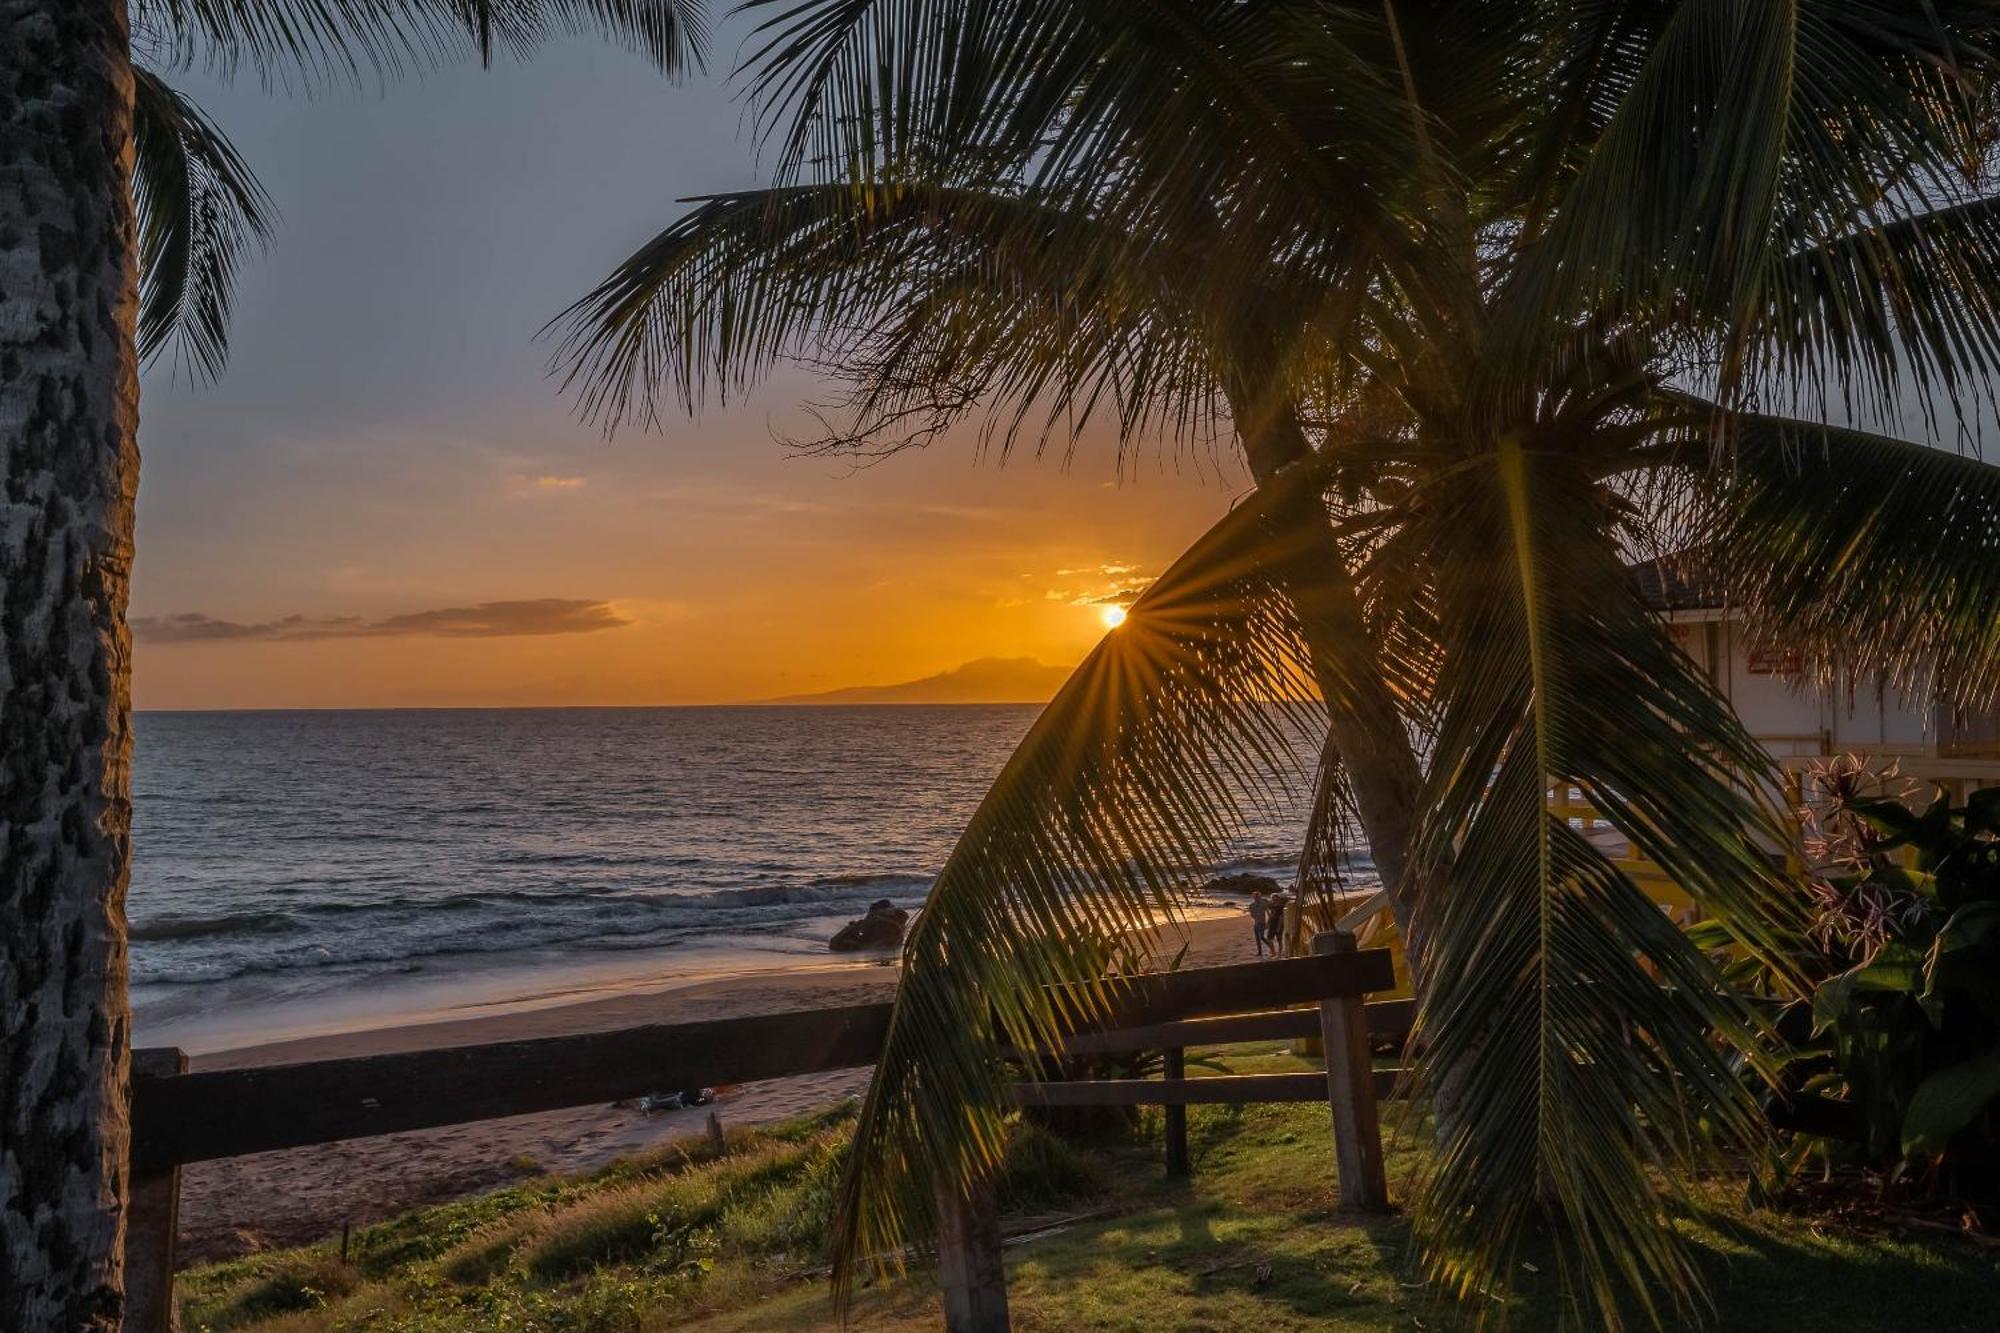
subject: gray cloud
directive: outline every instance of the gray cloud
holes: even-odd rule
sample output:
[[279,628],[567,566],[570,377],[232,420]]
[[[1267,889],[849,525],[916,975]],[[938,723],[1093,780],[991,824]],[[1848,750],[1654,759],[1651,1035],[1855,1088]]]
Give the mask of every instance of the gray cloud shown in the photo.
[[1150,577],[1134,577],[1116,580],[1104,591],[1088,592],[1065,588],[1051,589],[1044,594],[1047,600],[1064,602],[1081,607],[1104,606],[1129,606],[1155,581]]
[[131,623],[136,638],[152,643],[181,643],[240,641],[308,641],[345,638],[416,636],[471,638],[579,634],[623,627],[635,622],[606,601],[550,598],[544,599],[485,602],[474,606],[421,611],[371,620],[352,616],[315,618],[293,615],[272,622],[236,623],[197,612],[136,618]]

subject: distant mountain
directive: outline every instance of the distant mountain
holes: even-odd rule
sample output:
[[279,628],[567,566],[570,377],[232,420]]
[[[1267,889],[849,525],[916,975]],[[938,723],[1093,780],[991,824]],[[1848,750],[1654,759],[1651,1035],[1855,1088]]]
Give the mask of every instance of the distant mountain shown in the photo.
[[773,704],[797,705],[860,704],[925,704],[1046,702],[1070,674],[1071,668],[1053,666],[1025,658],[981,658],[936,675],[896,684],[851,687],[819,693],[788,696],[764,701]]

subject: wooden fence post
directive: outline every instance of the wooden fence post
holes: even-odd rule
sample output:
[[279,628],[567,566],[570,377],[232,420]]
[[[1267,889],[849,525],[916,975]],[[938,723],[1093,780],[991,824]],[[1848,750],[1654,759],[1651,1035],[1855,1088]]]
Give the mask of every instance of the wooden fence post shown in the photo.
[[706,1121],[706,1132],[711,1146],[718,1156],[727,1156],[727,1141],[725,1132],[719,1118],[719,1114],[712,1110],[708,1115]]
[[1010,1328],[1000,1230],[993,1182],[988,1178],[972,1188],[967,1198],[941,1185],[936,1194],[939,1214],[938,1242],[946,1333],[1009,1333]]
[[[1343,1209],[1372,1212],[1387,1211],[1388,1201],[1366,1015],[1365,995],[1331,997],[1320,1002],[1320,1015],[1341,1202]],[[1314,955],[1353,953],[1358,948],[1353,934],[1331,930],[1316,934],[1311,944]]]
[[[1187,1111],[1184,1105],[1170,1104],[1165,1107],[1165,1165],[1167,1177],[1175,1179],[1190,1176],[1190,1164],[1187,1125]],[[1163,1051],[1163,1078],[1170,1080],[1185,1079],[1185,1048],[1174,1047]]]
[[[174,1290],[178,1224],[179,1166],[132,1173],[129,1179],[125,1250],[125,1333],[173,1333],[179,1326]],[[166,1077],[187,1073],[188,1059],[182,1049],[169,1047],[134,1050],[130,1069],[134,1079]]]

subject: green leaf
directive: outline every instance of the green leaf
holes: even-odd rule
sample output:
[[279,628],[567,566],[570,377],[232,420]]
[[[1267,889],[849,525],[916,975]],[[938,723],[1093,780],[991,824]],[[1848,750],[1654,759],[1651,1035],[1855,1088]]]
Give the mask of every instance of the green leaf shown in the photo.
[[1711,920],[1703,920],[1686,927],[1684,933],[1690,944],[1705,951],[1716,951],[1730,949],[1736,942],[1734,934],[1722,923]]
[[1968,831],[2000,834],[2000,786],[1989,786],[1972,793],[1966,801],[1966,824]]
[[1921,825],[1921,819],[1901,801],[1879,798],[1865,798],[1850,801],[1845,808],[1864,819],[1879,830],[1889,834],[1913,835]]
[[1865,993],[1899,993],[1920,996],[1925,984],[1925,956],[1903,943],[1893,941],[1881,947],[1872,958],[1822,983],[1816,988],[1813,999],[1816,1028],[1822,1030],[1843,1020],[1859,995]]
[[1968,904],[1954,912],[1939,929],[1933,945],[1933,953],[1938,956],[1987,944],[2000,932],[2000,901],[1987,900]]
[[977,409],[998,426],[1003,453],[1020,431],[1079,433],[1109,403],[1123,439],[1150,429],[1177,431],[1216,402],[1218,366],[1184,277],[1198,261],[1179,246],[1134,238],[1086,211],[1064,211],[1006,181],[895,179],[863,184],[835,181],[709,197],[645,244],[551,325],[563,333],[556,359],[584,414],[613,429],[626,417],[655,424],[665,394],[690,414],[757,381],[782,359],[833,367],[855,390],[835,431],[844,445],[920,443]]
[[1902,1149],[1908,1155],[1943,1152],[1952,1138],[1978,1119],[2000,1094],[2000,1051],[1995,1051],[1936,1072],[1922,1082],[1911,1100],[1902,1125]]
[[[1897,864],[1873,870],[1869,877],[1873,883],[1905,893],[1934,898],[1937,892],[1937,876],[1926,871],[1913,871]],[[1880,845],[1885,849],[1900,845],[1900,841]]]
[[1942,1006],[1950,993],[1969,998],[1988,1018],[2000,1023],[2000,950],[1994,947],[2000,936],[2000,901],[1984,900],[1967,904],[1955,911],[1933,939],[1925,964],[1925,1001]]
[[1922,987],[1923,955],[1906,943],[1892,940],[1883,946],[1872,958],[1847,974],[1853,978],[1856,990],[1871,991],[1917,993]]

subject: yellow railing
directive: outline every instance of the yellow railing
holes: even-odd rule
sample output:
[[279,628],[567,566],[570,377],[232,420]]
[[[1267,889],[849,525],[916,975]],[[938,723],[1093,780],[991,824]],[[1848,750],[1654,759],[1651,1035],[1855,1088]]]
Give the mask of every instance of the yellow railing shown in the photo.
[[[1621,872],[1667,912],[1679,925],[1689,925],[1700,919],[1699,905],[1656,864],[1642,854],[1635,844],[1617,834],[1624,843],[1623,850],[1613,858]],[[1580,789],[1571,784],[1563,783],[1548,789],[1548,803],[1551,813],[1587,837],[1600,830],[1611,831],[1614,827],[1584,797]]]

